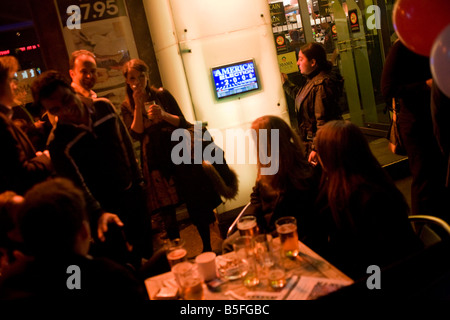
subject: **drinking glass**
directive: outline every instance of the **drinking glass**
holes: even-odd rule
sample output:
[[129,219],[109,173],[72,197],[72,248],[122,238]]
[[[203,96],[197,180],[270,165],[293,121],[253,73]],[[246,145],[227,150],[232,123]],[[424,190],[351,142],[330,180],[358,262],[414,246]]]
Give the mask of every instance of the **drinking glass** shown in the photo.
[[276,230],[279,235],[282,248],[284,255],[290,258],[294,258],[298,255],[299,251],[298,240],[297,227],[297,223],[295,217],[289,216],[279,218],[279,219],[275,221]]
[[175,265],[179,263],[187,260],[187,251],[185,247],[185,242],[183,239],[177,238],[178,239],[169,240],[166,244],[166,256],[169,264],[171,268]]
[[172,269],[175,279],[181,291],[181,295],[184,300],[204,300],[204,294],[202,280],[198,272],[197,266],[195,264],[188,261],[177,263]]
[[270,267],[273,266],[274,262],[271,250],[271,243],[272,239],[271,235],[259,234],[253,240],[254,251],[258,269],[258,274],[261,279],[266,278]]
[[258,231],[257,220],[255,216],[247,215],[249,216],[244,216],[239,219],[237,225],[237,227],[241,236],[248,236],[253,237],[257,235]]
[[234,252],[237,258],[243,262],[243,264],[247,264],[248,270],[243,279],[244,285],[248,287],[252,287],[259,284],[259,279],[257,273],[256,263],[252,238],[249,236],[239,236],[234,240],[233,246]]
[[268,280],[269,284],[273,289],[277,290],[282,288],[287,284],[286,277],[286,271],[283,264],[283,255],[282,248],[280,242],[272,241],[270,244],[270,250],[273,263],[269,268],[268,275]]
[[149,110],[151,105],[155,105],[156,103],[156,101],[154,100],[150,100],[152,101],[148,101],[144,102],[145,115],[150,119],[152,120],[153,119],[152,117],[148,115]]

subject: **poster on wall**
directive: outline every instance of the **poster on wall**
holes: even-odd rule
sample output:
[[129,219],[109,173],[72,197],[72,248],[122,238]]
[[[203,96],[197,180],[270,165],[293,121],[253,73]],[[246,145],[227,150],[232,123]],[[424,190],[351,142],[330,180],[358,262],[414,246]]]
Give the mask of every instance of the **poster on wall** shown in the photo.
[[286,37],[284,33],[275,33],[274,36],[276,47],[277,53],[286,52],[288,48],[287,46],[287,42]]
[[355,10],[350,10],[348,11],[348,15],[350,22],[350,27],[352,32],[359,32],[360,30],[359,20],[358,18],[357,9],[353,9]]
[[281,72],[287,74],[299,72],[298,66],[297,64],[296,53],[297,52],[294,51],[283,54],[280,54],[276,57],[278,57],[278,62],[280,69]]
[[283,2],[276,2],[274,3],[270,3],[269,6],[271,16],[272,24],[273,27],[277,26],[284,25],[288,22],[286,22],[286,17],[285,13],[284,4]]
[[98,70],[98,80],[93,89],[100,97],[107,97],[118,107],[125,97],[125,80],[122,73],[122,67],[124,63],[132,58],[138,57],[136,46],[125,4],[123,0],[54,0],[59,14],[68,54],[76,50],[84,49],[93,52],[96,57]]
[[331,5],[328,0],[318,0],[319,12],[319,14],[323,17],[325,17],[331,14],[332,14]]
[[332,22],[331,26],[331,30],[332,38],[333,40],[337,40],[337,28],[334,22],[333,24]]

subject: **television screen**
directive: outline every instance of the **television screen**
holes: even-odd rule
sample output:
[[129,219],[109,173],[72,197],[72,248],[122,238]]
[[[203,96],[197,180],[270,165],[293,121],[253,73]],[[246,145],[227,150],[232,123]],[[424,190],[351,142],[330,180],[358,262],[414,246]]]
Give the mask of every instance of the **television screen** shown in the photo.
[[212,75],[214,83],[216,98],[221,99],[231,96],[244,93],[255,90],[258,90],[260,86],[256,71],[255,64],[253,59],[252,59],[212,68]]

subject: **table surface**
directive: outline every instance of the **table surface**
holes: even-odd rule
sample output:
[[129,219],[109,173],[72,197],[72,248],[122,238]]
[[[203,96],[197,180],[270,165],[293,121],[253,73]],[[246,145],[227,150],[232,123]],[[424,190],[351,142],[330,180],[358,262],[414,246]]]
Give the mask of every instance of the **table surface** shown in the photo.
[[[285,294],[283,294],[283,299],[298,299],[299,295],[293,294],[289,294],[288,290],[295,286],[299,279],[308,279],[312,278],[329,279],[347,285],[354,282],[347,276],[304,244],[299,241],[299,245],[300,253],[295,260],[290,260],[286,259],[284,264],[286,271],[288,283]],[[210,300],[263,299],[256,293],[276,293],[268,284],[267,279],[260,279],[260,284],[252,288],[248,288],[243,285],[242,279],[239,279],[231,281],[227,281],[219,287],[219,291],[212,291],[203,283],[204,295],[205,300]],[[174,276],[171,271],[163,274],[146,279],[145,283],[150,299],[154,299],[160,289],[170,283],[174,283]],[[246,297],[250,291],[254,291],[251,298]]]

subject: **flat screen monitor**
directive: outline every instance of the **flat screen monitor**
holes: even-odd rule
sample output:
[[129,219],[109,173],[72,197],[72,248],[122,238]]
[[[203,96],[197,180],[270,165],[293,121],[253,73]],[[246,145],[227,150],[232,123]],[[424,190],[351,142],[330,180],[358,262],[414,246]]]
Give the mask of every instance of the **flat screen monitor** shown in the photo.
[[218,100],[260,89],[260,85],[254,61],[252,58],[248,60],[242,61],[225,65],[214,67],[211,69],[213,82],[214,82],[215,95]]

